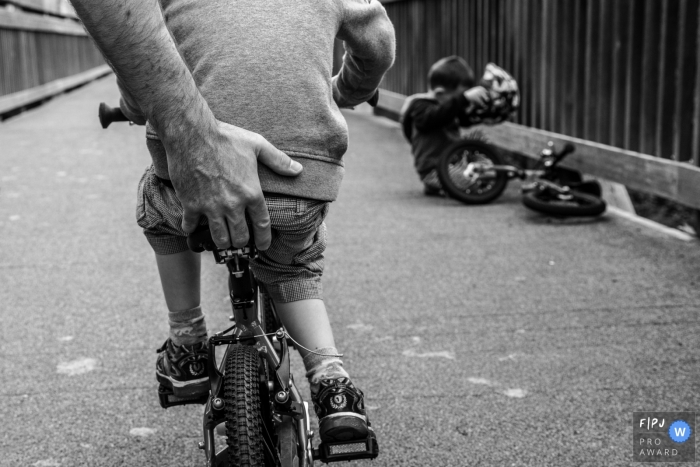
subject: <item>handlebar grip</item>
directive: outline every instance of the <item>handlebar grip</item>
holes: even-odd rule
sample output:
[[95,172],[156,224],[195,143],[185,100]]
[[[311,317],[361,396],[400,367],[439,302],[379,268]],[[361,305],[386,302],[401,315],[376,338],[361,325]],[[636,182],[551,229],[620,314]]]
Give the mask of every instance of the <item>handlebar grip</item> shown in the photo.
[[100,122],[103,129],[105,129],[113,122],[126,121],[130,120],[124,115],[119,107],[112,108],[102,101],[99,106],[99,111],[98,113]]

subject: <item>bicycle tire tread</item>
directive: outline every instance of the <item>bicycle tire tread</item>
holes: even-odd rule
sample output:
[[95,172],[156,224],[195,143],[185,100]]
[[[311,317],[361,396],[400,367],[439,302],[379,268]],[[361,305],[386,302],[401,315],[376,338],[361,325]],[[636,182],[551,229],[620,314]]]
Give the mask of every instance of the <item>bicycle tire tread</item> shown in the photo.
[[226,365],[226,371],[224,381],[224,388],[227,440],[229,451],[229,461],[231,466],[252,467],[265,467],[265,462],[259,387],[259,377],[258,373],[259,359],[257,351],[249,346],[236,345],[231,350]]

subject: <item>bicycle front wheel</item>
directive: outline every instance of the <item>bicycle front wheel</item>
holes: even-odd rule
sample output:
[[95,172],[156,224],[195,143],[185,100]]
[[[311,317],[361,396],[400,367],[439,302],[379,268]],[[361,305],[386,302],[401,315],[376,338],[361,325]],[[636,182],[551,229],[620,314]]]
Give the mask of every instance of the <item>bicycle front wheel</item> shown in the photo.
[[444,191],[452,197],[466,204],[483,204],[491,202],[502,194],[508,184],[508,177],[506,173],[492,169],[493,165],[501,165],[501,159],[494,148],[484,142],[472,140],[463,140],[450,145],[439,158],[437,170],[438,176]]
[[597,216],[603,213],[606,208],[606,203],[600,198],[584,193],[572,190],[565,196],[554,196],[536,191],[528,192],[523,195],[522,201],[525,206],[533,210],[543,213],[555,216],[574,216],[578,217],[593,216]]
[[260,379],[260,359],[257,351],[254,347],[246,345],[232,345],[229,351],[224,378],[224,388],[226,427],[229,461],[230,467],[262,467],[278,465],[276,457],[273,452],[274,446],[270,440],[266,440],[264,434],[270,432],[261,409]]

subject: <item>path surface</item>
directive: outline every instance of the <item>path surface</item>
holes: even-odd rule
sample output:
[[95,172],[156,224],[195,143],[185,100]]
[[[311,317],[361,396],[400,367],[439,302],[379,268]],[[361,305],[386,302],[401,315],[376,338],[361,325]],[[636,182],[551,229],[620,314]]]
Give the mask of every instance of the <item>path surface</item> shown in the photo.
[[[450,200],[423,197],[397,124],[358,111],[347,114],[351,135],[343,190],[328,219],[330,234],[325,277],[326,301],[347,368],[366,393],[369,412],[380,438],[382,457],[356,466],[613,466],[630,464],[632,410],[697,410],[699,401],[700,245],[679,241],[611,217],[595,222],[555,222],[528,211],[519,204],[516,182],[497,203],[471,208]],[[95,115],[99,101],[118,102],[114,77],[108,77],[0,125],[0,466],[202,466],[204,458],[199,449],[200,407],[159,409],[154,378],[155,351],[167,334],[165,311],[152,253],[134,221],[136,183],[149,160],[143,142],[144,128],[119,125],[101,131]],[[211,328],[223,326],[229,313],[222,271],[206,260],[204,302]]]

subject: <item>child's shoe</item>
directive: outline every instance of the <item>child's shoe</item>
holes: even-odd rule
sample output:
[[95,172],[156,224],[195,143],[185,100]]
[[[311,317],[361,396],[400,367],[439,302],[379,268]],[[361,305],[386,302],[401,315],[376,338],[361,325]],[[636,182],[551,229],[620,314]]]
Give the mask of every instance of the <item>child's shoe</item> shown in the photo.
[[312,399],[316,413],[319,419],[319,428],[320,438],[322,442],[359,440],[367,438],[368,432],[371,428],[365,412],[364,401],[364,396],[361,390],[357,389],[347,377],[341,377],[334,379],[321,379],[318,391],[312,395]]
[[426,185],[425,187],[424,185],[424,195],[430,197],[445,197],[445,192],[441,189],[436,188],[432,187]]
[[208,354],[206,341],[195,344],[178,346],[169,338],[157,352],[159,353],[156,365],[156,377],[159,383],[165,387],[172,390],[174,396],[180,398],[196,398],[207,394],[209,390],[209,380],[207,372],[208,364]]

